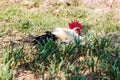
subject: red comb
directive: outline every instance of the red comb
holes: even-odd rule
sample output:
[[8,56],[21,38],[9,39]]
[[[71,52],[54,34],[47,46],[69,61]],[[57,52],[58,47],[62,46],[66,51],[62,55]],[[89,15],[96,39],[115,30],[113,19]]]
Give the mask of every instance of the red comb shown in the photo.
[[80,28],[81,30],[82,28],[82,24],[75,20],[70,23],[69,24],[69,28],[72,29],[76,27]]

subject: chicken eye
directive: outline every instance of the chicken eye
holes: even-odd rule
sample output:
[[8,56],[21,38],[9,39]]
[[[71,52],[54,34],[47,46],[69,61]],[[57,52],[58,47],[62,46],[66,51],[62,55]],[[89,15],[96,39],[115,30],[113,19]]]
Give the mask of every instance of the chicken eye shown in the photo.
[[80,29],[75,29],[75,32],[79,34],[80,34]]

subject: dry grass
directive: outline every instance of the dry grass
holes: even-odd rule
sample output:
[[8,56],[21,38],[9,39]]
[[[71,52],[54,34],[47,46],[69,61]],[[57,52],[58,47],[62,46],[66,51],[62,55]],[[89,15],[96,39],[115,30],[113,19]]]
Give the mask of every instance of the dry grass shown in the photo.
[[[25,67],[20,68],[19,66],[17,69],[19,70],[13,74],[17,76],[18,80],[20,80],[24,78],[25,80],[29,80],[33,78],[36,80],[40,78],[47,78],[59,80],[64,80],[68,79],[71,80],[75,79],[92,80],[96,78],[97,78],[98,80],[99,76],[104,79],[105,78],[109,80],[109,78],[113,79],[120,73],[118,67],[115,67],[119,65],[120,65],[119,60],[119,54],[118,54],[117,58],[115,52],[119,53],[120,33],[119,34],[120,29],[119,25],[120,25],[120,8],[119,4],[120,2],[119,0],[115,0],[111,3],[110,3],[105,0],[101,0],[91,2],[91,0],[83,0],[85,1],[77,0],[65,0],[65,2],[59,2],[63,0],[58,1],[54,0],[45,1],[41,0],[38,3],[38,0],[25,1],[23,0],[1,0],[0,3],[0,52],[1,58],[0,65],[4,65],[0,67],[2,71],[1,73],[0,71],[0,80],[10,79],[14,79],[11,72],[19,65],[22,66],[24,62],[25,63],[30,63],[26,65],[29,66],[34,70],[28,70],[27,72]],[[79,46],[80,51],[77,53],[81,53],[83,55],[77,55],[78,57],[69,51],[70,49],[74,48],[75,44],[71,44],[72,47],[68,46],[68,45],[65,47],[66,51],[60,51],[60,55],[52,55],[54,56],[47,55],[47,58],[42,62],[40,62],[42,60],[41,56],[39,61],[38,55],[32,55],[37,52],[35,51],[34,53],[33,47],[29,46],[29,48],[27,48],[29,44],[30,43],[25,43],[25,46],[23,50],[21,48],[24,41],[24,40],[29,39],[28,36],[30,34],[34,36],[35,35],[39,35],[43,33],[43,32],[47,30],[51,30],[51,31],[58,26],[61,27],[66,27],[70,21],[75,19],[79,21],[84,25],[83,29],[82,36],[88,36],[96,33],[95,37],[96,38],[89,42],[91,43],[84,46]],[[103,38],[103,42],[100,42],[101,39],[108,34],[111,34],[114,40],[112,40],[112,44],[113,46],[104,47],[105,54],[101,52],[103,51],[99,49],[100,45],[105,44],[104,40]],[[7,47],[11,44],[11,40],[14,44],[14,50],[11,52],[11,49],[5,52],[6,47]],[[101,55],[94,56],[95,50],[91,54],[92,48],[97,49],[98,49],[97,53],[101,53]],[[8,54],[13,53],[19,55],[17,61],[13,61],[16,57],[13,55]],[[100,59],[98,64],[96,60],[101,56],[101,61]],[[38,62],[35,62],[31,63],[33,59],[36,59]],[[4,61],[5,59],[8,59],[5,64]],[[110,61],[113,60],[113,64],[109,62]],[[97,70],[100,71],[104,71],[102,72],[97,72]],[[44,48],[39,48],[45,50],[47,50]],[[8,56],[12,56],[9,59],[8,58]],[[4,54],[8,55],[7,56],[6,58]],[[98,39],[98,43],[94,43],[97,41]],[[10,66],[14,64],[14,67]],[[109,74],[113,73],[113,78],[112,75]],[[108,61],[108,62],[109,63],[105,62],[103,61]],[[38,50],[37,54],[40,52]],[[23,57],[22,55],[27,55]],[[117,45],[118,47],[118,52],[117,49]],[[119,77],[115,79],[119,79]],[[75,52],[76,50],[73,49]],[[107,52],[108,50],[109,54]],[[100,37],[99,39],[97,38]],[[52,45],[54,44],[49,44]],[[61,57],[63,58],[58,58]],[[105,63],[107,64],[102,64]],[[58,75],[60,74],[61,76]]]

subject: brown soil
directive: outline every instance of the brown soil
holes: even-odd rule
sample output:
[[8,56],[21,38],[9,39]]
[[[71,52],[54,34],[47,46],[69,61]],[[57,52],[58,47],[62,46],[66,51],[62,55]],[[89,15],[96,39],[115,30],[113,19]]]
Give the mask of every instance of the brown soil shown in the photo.
[[[17,80],[46,80],[49,76],[50,78],[50,74],[47,72],[44,73],[44,76],[39,74],[39,73],[33,71],[29,68],[29,64],[27,63],[25,63],[21,65],[17,68],[18,69],[14,71],[14,74]],[[12,45],[12,43],[14,47],[19,46],[21,46],[22,42],[23,43],[27,44],[27,48],[29,44],[30,46],[30,43],[32,39],[32,37],[22,38],[24,37],[6,37],[4,38],[0,37],[0,54],[3,53],[3,48],[4,50],[5,46]],[[114,41],[113,39],[114,44],[119,45],[120,43],[120,32],[117,32],[113,33],[109,33],[112,34]],[[93,1],[97,1],[95,0],[84,0],[85,3],[88,3],[88,5],[94,4],[94,6],[97,5],[99,3],[104,3],[102,2],[107,0],[97,0],[100,1],[101,2],[97,2],[97,4]],[[118,4],[116,1],[118,1],[120,4],[120,0],[112,0],[114,1],[111,3],[107,2],[105,2],[104,6],[111,7],[112,3],[117,3]],[[9,0],[12,2],[6,2],[5,4],[7,5],[20,2],[21,1],[23,0]],[[50,5],[55,5],[53,4],[55,3],[50,2],[49,3],[45,3],[44,2],[43,7],[47,7],[46,10],[47,9],[49,7],[51,7]],[[31,8],[33,7],[34,3],[32,2],[28,2],[24,4]],[[91,78],[97,74],[92,74],[92,73],[88,75],[88,79],[86,80],[94,80]],[[116,5],[118,9],[119,7],[120,9],[120,5]],[[49,5],[49,6],[48,7],[46,6],[44,5]],[[2,3],[0,3],[0,4],[4,4]],[[48,0],[44,0],[46,1]],[[54,2],[54,0],[52,1]],[[63,0],[65,1],[67,0]]]

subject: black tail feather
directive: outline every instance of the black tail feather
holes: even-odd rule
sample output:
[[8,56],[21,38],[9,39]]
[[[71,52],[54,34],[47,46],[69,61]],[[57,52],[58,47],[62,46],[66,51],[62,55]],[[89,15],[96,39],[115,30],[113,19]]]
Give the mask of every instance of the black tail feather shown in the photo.
[[53,32],[47,31],[46,30],[45,34],[35,37],[34,36],[33,45],[35,45],[39,43],[43,45],[46,43],[47,43],[48,40],[51,40],[56,41],[57,40],[57,36],[53,34],[51,33]]

